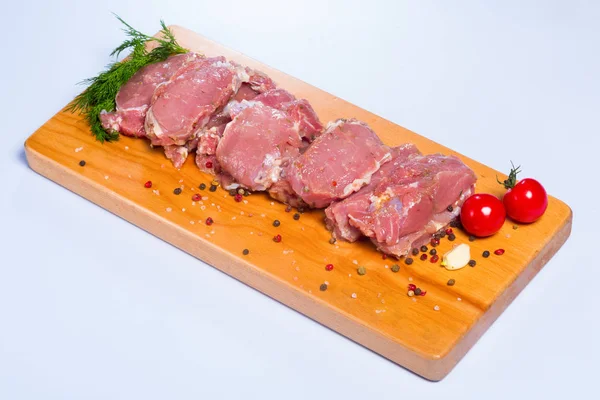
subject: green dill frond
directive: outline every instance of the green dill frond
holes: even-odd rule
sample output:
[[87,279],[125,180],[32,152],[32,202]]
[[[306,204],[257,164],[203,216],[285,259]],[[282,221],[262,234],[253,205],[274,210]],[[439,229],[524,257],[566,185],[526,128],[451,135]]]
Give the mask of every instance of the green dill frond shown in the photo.
[[[131,50],[129,57],[121,61],[117,61],[108,65],[105,70],[95,77],[86,79],[79,84],[87,86],[85,90],[73,99],[64,110],[74,112],[80,112],[86,119],[94,136],[101,142],[117,140],[119,136],[118,133],[108,132],[103,129],[99,118],[102,111],[112,112],[116,107],[115,98],[120,88],[139,70],[147,65],[165,60],[171,55],[187,53],[189,51],[178,44],[173,34],[161,19],[160,21],[162,37],[158,38],[146,35],[132,27],[116,14],[114,15],[124,26],[123,30],[128,38],[111,52],[111,56],[119,56],[124,50]],[[152,40],[158,45],[148,52],[145,45]]]

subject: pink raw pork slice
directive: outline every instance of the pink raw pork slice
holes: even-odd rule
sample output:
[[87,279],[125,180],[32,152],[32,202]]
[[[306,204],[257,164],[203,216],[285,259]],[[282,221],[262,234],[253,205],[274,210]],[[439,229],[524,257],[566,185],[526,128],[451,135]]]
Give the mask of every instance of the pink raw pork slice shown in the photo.
[[145,125],[146,133],[153,145],[167,146],[172,145],[185,145],[187,141],[194,138],[197,132],[205,126],[215,111],[226,104],[239,88],[241,83],[239,68],[228,62],[222,57],[197,60],[182,68],[167,82],[160,86],[155,90],[150,108],[147,113]]
[[397,256],[406,255],[411,248],[429,240],[433,234],[446,225],[457,215],[463,202],[473,190],[476,179],[475,173],[456,157],[437,154],[412,157],[389,173],[388,177],[377,184],[369,198],[368,209],[354,210],[348,213],[349,223],[374,242],[380,251]]
[[381,167],[371,178],[371,182],[356,193],[343,200],[332,203],[325,211],[326,217],[326,224],[328,229],[332,231],[335,238],[342,239],[353,242],[357,240],[362,236],[361,232],[350,224],[348,215],[358,212],[364,212],[368,210],[374,189],[383,181],[389,178],[394,171],[399,168],[411,158],[421,154],[414,144],[405,144],[391,149],[392,159]]
[[334,201],[346,198],[350,195],[369,183],[373,174],[385,163],[391,159],[390,150],[365,123],[354,119],[347,120],[341,119],[329,124],[325,132],[314,141],[302,155],[297,158],[285,172],[286,178],[292,189],[305,203],[314,208],[324,208]]
[[282,170],[293,159],[299,155],[299,149],[302,144],[302,140],[293,124],[284,112],[255,101],[253,104],[241,110],[227,126],[219,143],[215,153],[221,169],[229,175],[240,185],[251,190],[266,190],[280,179]]
[[116,110],[112,112],[102,112],[100,116],[102,125],[107,131],[118,132],[126,136],[141,137],[146,137],[144,126],[145,118],[154,92],[157,86],[167,81],[182,67],[193,61],[200,59],[200,55],[196,53],[188,53],[169,57],[166,61],[151,64],[142,68],[132,76],[130,80],[121,87],[116,97]]

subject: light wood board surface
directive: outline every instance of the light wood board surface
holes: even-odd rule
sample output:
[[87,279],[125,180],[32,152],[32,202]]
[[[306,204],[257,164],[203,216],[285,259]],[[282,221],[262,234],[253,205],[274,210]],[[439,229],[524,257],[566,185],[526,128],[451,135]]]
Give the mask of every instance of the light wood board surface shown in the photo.
[[[550,196],[548,211],[538,222],[513,229],[513,222],[507,221],[499,233],[490,238],[469,242],[464,234],[455,229],[458,238],[453,243],[443,238],[437,250],[441,255],[455,244],[468,242],[478,266],[449,271],[427,261],[416,260],[412,265],[382,257],[369,242],[329,244],[330,233],[325,229],[322,211],[306,212],[296,221],[284,205],[273,201],[262,193],[243,198],[248,202],[237,203],[222,188],[213,193],[197,188],[200,183],[209,184],[212,178],[196,169],[191,156],[181,170],[175,170],[160,149],[151,149],[147,141],[122,137],[118,142],[102,144],[96,141],[81,116],[60,111],[25,142],[27,159],[32,169],[108,210],[311,318],[430,380],[441,380],[456,364],[501,313],[562,245],[570,234],[572,215],[569,206]],[[496,183],[496,174],[503,179],[504,175],[334,96],[175,25],[172,29],[182,46],[212,56],[221,55],[267,73],[281,86],[299,97],[308,99],[324,123],[340,117],[354,117],[367,122],[388,146],[412,141],[424,153],[456,154],[478,174],[477,191],[502,195],[503,188]],[[427,292],[427,296],[408,298],[407,285],[412,282]],[[206,199],[194,204],[191,198],[196,192]],[[359,276],[356,271],[359,265],[367,268],[367,275]],[[507,250],[503,256],[494,256],[493,251],[499,248]],[[397,274],[390,270],[394,262],[402,266]],[[281,244],[271,240],[275,234],[282,234]],[[480,257],[484,249],[493,252],[489,258]],[[214,219],[212,227],[203,223],[208,216]],[[147,180],[154,182],[151,190],[143,187]],[[175,187],[184,189],[181,195],[172,194]],[[326,291],[318,290],[322,283],[329,283]],[[446,284],[451,277],[457,282],[453,287]],[[326,271],[325,264],[334,264],[333,271]],[[276,218],[282,222],[276,229],[272,224]],[[78,166],[81,159],[86,161],[86,167]],[[241,254],[247,247],[249,255]]]

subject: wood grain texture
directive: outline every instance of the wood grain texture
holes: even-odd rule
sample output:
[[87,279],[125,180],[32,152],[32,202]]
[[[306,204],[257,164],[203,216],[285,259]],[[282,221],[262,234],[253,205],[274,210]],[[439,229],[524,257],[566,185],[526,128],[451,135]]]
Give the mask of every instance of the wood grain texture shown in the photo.
[[[213,193],[197,189],[200,183],[210,183],[211,177],[199,171],[191,159],[179,170],[174,169],[160,149],[151,149],[146,141],[123,137],[116,143],[101,144],[92,137],[86,124],[79,115],[60,111],[25,142],[27,159],[32,169],[108,210],[311,318],[430,380],[439,380],[447,374],[560,247],[570,234],[572,213],[567,205],[551,196],[546,214],[537,222],[514,230],[510,221],[493,237],[470,243],[477,267],[448,272],[438,264],[416,260],[410,267],[401,262],[398,274],[391,271],[392,259],[384,260],[369,242],[329,244],[330,233],[324,227],[322,210],[304,213],[298,221],[280,204],[259,193],[246,197],[247,203],[236,203],[223,189]],[[212,56],[220,55],[268,73],[277,83],[299,97],[308,99],[324,122],[340,117],[355,117],[368,123],[389,146],[412,141],[424,153],[456,154],[478,174],[477,191],[502,195],[502,188],[496,182],[496,171],[327,93],[175,25],[173,30],[182,46]],[[408,298],[406,288],[410,281],[428,292],[427,296]],[[483,250],[507,249],[503,256],[480,257]],[[443,239],[438,251],[442,254],[451,248],[452,243]],[[191,195],[201,193],[205,200],[193,204]],[[458,231],[455,244],[467,241],[466,235]],[[367,267],[367,275],[359,276],[356,272],[358,265]],[[281,244],[271,240],[276,233],[283,236]],[[203,223],[209,215],[215,222],[211,227]],[[336,266],[330,273],[324,268],[329,262]],[[180,196],[172,194],[175,187],[184,189]],[[319,285],[328,281],[328,289],[320,292]],[[153,181],[153,189],[145,189],[143,183]],[[274,219],[282,221],[279,228],[271,226]],[[457,281],[451,288],[446,283],[451,277]],[[77,165],[82,158],[88,163],[84,168]],[[246,247],[251,254],[241,255]]]

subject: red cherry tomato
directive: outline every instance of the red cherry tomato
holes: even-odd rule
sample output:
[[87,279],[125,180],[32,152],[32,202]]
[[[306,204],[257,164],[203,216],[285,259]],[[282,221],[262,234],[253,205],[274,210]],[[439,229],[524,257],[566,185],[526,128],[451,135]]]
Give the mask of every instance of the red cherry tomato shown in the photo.
[[503,203],[509,217],[517,222],[528,223],[534,222],[542,216],[546,210],[548,205],[548,197],[545,189],[539,182],[531,178],[527,178],[517,181],[517,175],[520,171],[520,167],[516,167],[512,166],[508,179],[499,183],[503,184],[508,191],[503,198]]
[[543,186],[536,180],[529,178],[521,179],[512,189],[509,189],[502,199],[507,213],[510,218],[518,222],[525,223],[530,223],[535,221],[541,217],[547,209],[548,203],[548,199],[547,194]]
[[502,202],[495,196],[488,194],[476,194],[469,197],[464,203],[462,207],[460,216],[462,225],[465,230],[471,234],[480,237],[490,236],[499,231],[503,225],[506,217],[506,213]]

